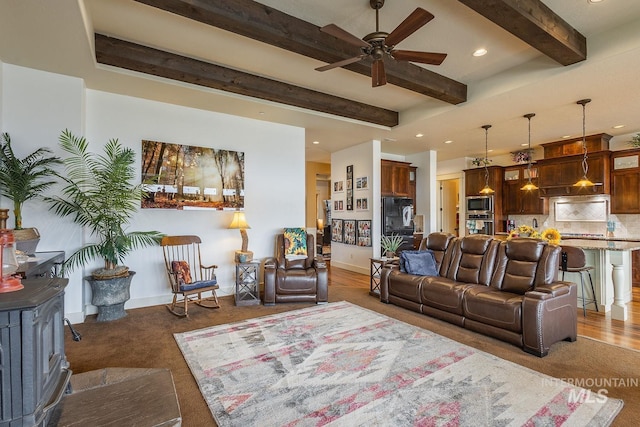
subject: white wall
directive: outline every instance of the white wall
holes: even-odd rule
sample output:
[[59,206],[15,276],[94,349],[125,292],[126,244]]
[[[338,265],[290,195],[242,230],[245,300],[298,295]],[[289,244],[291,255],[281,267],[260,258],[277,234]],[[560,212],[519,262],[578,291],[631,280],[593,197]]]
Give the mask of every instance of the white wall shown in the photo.
[[[115,138],[138,153],[137,168],[139,172],[141,157],[141,139],[235,150],[245,152],[245,210],[248,223],[249,249],[254,252],[254,259],[273,256],[276,233],[284,227],[305,225],[305,162],[304,129],[281,125],[91,90],[84,89],[82,80],[4,64],[3,85],[3,131],[9,132],[15,141],[20,141],[18,156],[48,145],[61,153],[57,146],[57,138],[63,129],[68,128],[78,135],[86,135],[91,151],[100,152],[108,139]],[[241,247],[240,232],[227,229],[232,217],[231,211],[187,211],[147,209],[138,211],[131,223],[130,230],[157,230],[167,234],[198,234],[203,240],[203,261],[218,264],[219,295],[231,295],[234,290],[234,251]],[[131,308],[167,302],[171,296],[161,261],[163,256],[158,246],[136,251],[127,260],[127,265],[137,273],[132,284],[131,297],[125,308]],[[87,239],[78,227],[51,214],[42,202],[25,205],[25,226],[36,226],[43,236],[38,250],[65,250],[69,255]],[[95,312],[94,307],[89,305],[90,290],[82,278],[101,263],[97,261],[83,271],[74,272],[66,291],[66,315],[76,322],[83,320],[84,315]]]
[[[380,141],[374,140],[332,153],[331,164],[331,178],[332,184],[337,181],[343,181],[345,185],[345,191],[336,193],[332,190],[332,219],[339,219],[372,220],[371,234],[372,238],[372,246],[368,247],[332,242],[331,247],[331,262],[333,266],[369,275],[370,261],[371,257],[380,255],[381,198],[380,193]],[[353,165],[353,173],[354,185],[357,177],[368,177],[369,190],[353,190],[354,204],[354,210],[350,211],[346,210],[346,169],[348,165]],[[368,198],[369,210],[356,210],[356,198]],[[333,210],[335,200],[343,200],[344,210],[340,211]]]
[[[56,155],[61,156],[63,151],[58,148],[58,137],[63,129],[67,128],[76,133],[83,132],[84,104],[84,85],[81,79],[59,75],[11,65],[3,63],[2,86],[2,131],[10,134],[13,149],[17,157],[22,158],[39,148],[48,147],[54,151]],[[72,224],[70,220],[62,219],[49,212],[48,206],[39,200],[30,200],[23,205],[23,227],[37,227],[41,235],[38,251],[52,251],[63,250],[70,253],[71,248],[79,247],[82,241],[82,234],[80,229]],[[82,283],[82,271],[75,271],[70,275],[65,297],[65,310],[69,313],[82,313],[83,309],[84,287]],[[4,207],[10,209],[8,227],[13,228],[15,224],[11,201],[4,198],[0,203]],[[84,315],[71,316],[72,321],[83,321]]]
[[406,157],[406,161],[417,167],[416,174],[416,204],[415,213],[424,215],[424,231],[425,235],[437,230],[437,215],[436,202],[438,193],[436,185],[436,168],[437,152],[432,150],[411,155]]

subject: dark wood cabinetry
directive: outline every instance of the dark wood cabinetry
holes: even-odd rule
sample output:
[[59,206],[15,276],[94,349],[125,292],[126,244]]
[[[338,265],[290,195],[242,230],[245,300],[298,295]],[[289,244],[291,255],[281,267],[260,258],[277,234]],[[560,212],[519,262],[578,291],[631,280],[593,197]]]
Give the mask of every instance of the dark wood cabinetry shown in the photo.
[[638,194],[640,187],[640,166],[639,162],[640,154],[640,149],[632,149],[613,152],[611,156],[611,213],[618,214],[640,214],[640,198]]
[[[465,196],[472,196],[479,195],[481,190],[485,187],[485,168],[478,168],[465,170]],[[501,197],[501,193],[503,174],[503,168],[499,166],[491,166],[487,168],[489,173],[488,182],[489,186],[496,191],[496,195]]]
[[[574,155],[583,154],[582,136],[578,138],[574,138],[542,144],[545,159],[562,157]],[[588,153],[590,153],[609,150],[609,142],[612,136],[607,134],[606,133],[590,135],[585,137],[585,143]]]
[[637,250],[632,252],[632,286],[639,287],[640,287],[640,250]]
[[[381,160],[381,196],[404,197],[410,197],[410,176],[411,168],[410,163],[388,160]],[[415,172],[414,174],[414,192],[415,190]]]
[[414,203],[414,211],[416,210],[416,206],[417,188],[416,184],[417,180],[417,167],[413,166],[409,166],[409,182],[408,187],[409,193],[408,197],[412,199]]
[[539,175],[539,181],[540,193],[544,196],[559,196],[605,194],[609,194],[610,190],[610,151],[599,151],[601,152],[588,153],[588,170],[587,177],[597,185],[590,187],[574,187],[573,184],[579,180],[584,174],[582,165],[583,155],[576,155],[539,160],[537,164]]
[[[529,170],[527,165],[504,167],[503,194],[503,214],[507,215],[512,214],[516,215],[529,214],[548,214],[548,199],[541,198],[539,190],[524,191],[520,188],[527,183],[529,178]],[[533,184],[538,185],[538,171],[537,166],[531,166],[531,180]]]

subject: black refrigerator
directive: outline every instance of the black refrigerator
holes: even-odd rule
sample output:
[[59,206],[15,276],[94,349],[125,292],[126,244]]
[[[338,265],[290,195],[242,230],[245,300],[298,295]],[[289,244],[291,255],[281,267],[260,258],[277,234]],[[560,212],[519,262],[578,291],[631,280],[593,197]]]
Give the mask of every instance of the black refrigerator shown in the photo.
[[413,221],[414,213],[413,201],[411,198],[393,197],[382,197],[382,207],[383,235],[388,236],[395,234],[403,236],[404,241],[399,251],[413,248],[413,241],[414,225]]

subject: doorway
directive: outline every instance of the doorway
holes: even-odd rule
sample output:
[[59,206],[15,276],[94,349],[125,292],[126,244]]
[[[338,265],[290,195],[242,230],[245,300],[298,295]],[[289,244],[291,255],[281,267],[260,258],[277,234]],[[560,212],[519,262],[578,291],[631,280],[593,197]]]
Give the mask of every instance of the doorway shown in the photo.
[[452,234],[456,236],[460,236],[459,206],[460,190],[460,184],[461,180],[458,178],[439,180],[438,214],[437,225],[438,231]]

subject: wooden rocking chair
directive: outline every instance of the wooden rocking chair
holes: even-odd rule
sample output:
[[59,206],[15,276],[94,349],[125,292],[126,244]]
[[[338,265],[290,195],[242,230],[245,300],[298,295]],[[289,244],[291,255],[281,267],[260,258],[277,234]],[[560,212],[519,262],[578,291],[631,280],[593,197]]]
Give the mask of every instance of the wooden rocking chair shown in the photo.
[[[192,302],[207,308],[220,308],[216,292],[219,288],[215,274],[216,265],[204,266],[201,261],[200,250],[201,239],[197,236],[191,235],[183,236],[166,236],[162,238],[161,243],[163,250],[165,265],[170,284],[174,295],[172,303],[166,306],[175,316],[188,317],[188,303]],[[211,291],[211,296],[205,298],[201,295]]]

